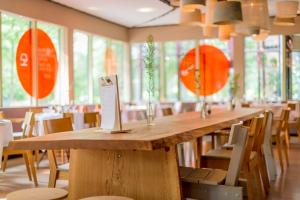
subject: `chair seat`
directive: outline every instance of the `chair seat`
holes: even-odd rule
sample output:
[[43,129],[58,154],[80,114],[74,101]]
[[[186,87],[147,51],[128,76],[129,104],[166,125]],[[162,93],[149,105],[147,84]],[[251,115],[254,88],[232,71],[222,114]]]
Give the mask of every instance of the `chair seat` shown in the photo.
[[[201,157],[205,158],[209,158],[224,159],[230,159],[231,157],[232,150],[222,149],[215,149],[213,150],[209,150],[206,154]],[[254,159],[257,155],[257,153],[253,151],[252,151],[250,155],[250,160]]]
[[10,193],[6,196],[7,200],[29,200],[27,199],[34,200],[57,200],[64,199],[67,197],[68,193],[66,190],[57,188],[30,188],[32,189],[17,190],[19,191],[12,192]]
[[58,170],[61,171],[69,171],[69,163],[65,163],[67,164],[58,165]]
[[80,199],[83,200],[133,200],[132,198],[117,196],[93,196],[95,197],[91,197]]
[[222,184],[225,180],[227,173],[227,171],[219,169],[199,168],[180,167],[180,173],[181,181],[186,182],[201,184],[206,184],[215,185]]

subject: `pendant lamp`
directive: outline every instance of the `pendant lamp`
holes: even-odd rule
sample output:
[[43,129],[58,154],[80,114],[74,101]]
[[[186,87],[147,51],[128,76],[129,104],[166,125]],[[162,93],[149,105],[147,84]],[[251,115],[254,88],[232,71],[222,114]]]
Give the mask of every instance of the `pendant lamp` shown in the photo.
[[170,5],[177,7],[181,6],[180,5],[180,0],[171,0],[170,3]]
[[293,18],[297,16],[298,7],[299,5],[298,1],[288,0],[283,0],[285,1],[280,1],[276,2],[276,17],[281,18]]
[[185,25],[190,25],[199,26],[203,25],[204,21],[204,15],[202,15],[201,11],[197,9],[193,12],[183,12],[183,10],[180,14],[180,24]]
[[228,41],[230,38],[232,34],[233,32],[234,34],[234,25],[220,25],[219,28],[218,36],[219,40],[224,41]]
[[262,41],[266,39],[267,39],[268,35],[269,37],[269,33],[270,31],[269,30],[265,30],[261,29],[259,33],[260,34],[254,34],[253,33],[252,38],[257,41]]
[[215,27],[217,26],[213,24],[213,19],[214,7],[217,1],[218,0],[206,0],[206,6],[205,21],[203,29],[203,36],[208,37],[212,37],[214,28]]
[[218,25],[224,25],[235,24],[241,22],[242,22],[243,18],[242,13],[241,2],[237,1],[218,1],[220,2],[216,2],[214,9],[213,18],[212,23]]
[[181,8],[183,12],[191,12],[195,11],[195,10],[200,8],[201,6],[205,6],[205,0],[181,0]]
[[276,17],[274,20],[273,24],[275,25],[282,26],[294,26],[295,24],[295,19],[294,17],[290,18],[280,18]]

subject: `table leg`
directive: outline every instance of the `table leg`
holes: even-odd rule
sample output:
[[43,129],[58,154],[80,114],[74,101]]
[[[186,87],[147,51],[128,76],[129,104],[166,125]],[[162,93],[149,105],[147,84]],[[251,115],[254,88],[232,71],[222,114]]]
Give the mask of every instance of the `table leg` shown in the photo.
[[181,187],[180,182],[176,147],[174,146],[166,150],[162,149],[153,151],[110,150],[71,150],[69,184],[69,199],[79,199],[85,197],[99,195],[114,195],[127,196],[135,199],[148,200],[163,200],[168,199],[177,200],[181,199]]
[[200,168],[201,167],[201,163],[202,149],[202,137],[200,137],[198,138],[193,141],[194,156],[195,158],[196,168]]

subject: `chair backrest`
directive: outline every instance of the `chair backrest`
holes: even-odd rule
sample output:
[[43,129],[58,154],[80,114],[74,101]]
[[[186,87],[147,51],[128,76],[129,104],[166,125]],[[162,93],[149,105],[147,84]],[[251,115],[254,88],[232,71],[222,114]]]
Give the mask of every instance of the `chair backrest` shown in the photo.
[[272,126],[272,121],[273,115],[271,111],[266,111],[264,114],[264,116],[262,126],[260,131],[259,131],[254,139],[253,146],[253,151],[261,151],[262,146],[266,137],[266,134],[268,130],[267,128],[270,128],[271,124]]
[[100,116],[99,112],[88,112],[84,113],[84,123],[87,124],[88,124],[89,128],[94,127],[100,127]]
[[25,115],[23,125],[23,129],[22,134],[23,138],[28,137],[32,137],[33,135],[33,129],[35,124],[34,113],[32,112],[26,112]]
[[245,108],[249,108],[250,107],[250,103],[241,103],[241,107]]
[[[73,129],[72,125],[71,118],[61,118],[59,119],[43,120],[44,130],[45,134],[49,134],[61,132],[72,131]],[[51,149],[47,150],[48,157],[50,170],[52,171],[56,171],[58,169],[57,164],[57,162],[54,150],[49,150]]]
[[272,138],[272,130],[273,116],[273,112],[269,111],[267,111],[268,115],[268,116],[265,128],[265,135],[264,139],[263,144],[270,143]]
[[49,134],[61,132],[72,131],[73,129],[72,125],[71,118],[67,117],[68,118],[61,118],[57,119],[45,120],[43,121],[45,134]]
[[288,127],[288,122],[289,118],[290,110],[289,108],[284,108],[286,109],[283,109],[281,113],[280,118],[278,121],[276,128],[276,135],[279,136],[280,136],[280,134],[282,130],[286,130]]
[[233,142],[235,131],[244,124],[243,123],[242,121],[238,123],[232,125],[231,128],[229,135],[227,144],[229,145],[233,145]]
[[38,113],[42,113],[43,111],[43,109],[41,108],[31,108],[30,107],[29,112]]
[[248,129],[239,124],[234,127],[232,141],[233,149],[229,165],[225,182],[225,185],[234,186],[237,184],[237,181],[239,177],[240,171],[243,161],[245,154],[245,150],[247,145],[248,133]]
[[74,123],[74,117],[73,113],[69,112],[65,112],[64,114],[63,112],[63,118],[70,118],[72,123]]
[[0,111],[0,119],[5,119],[5,115],[3,111]]
[[251,153],[251,152],[253,149],[254,142],[260,131],[262,127],[263,121],[264,118],[260,116],[261,117],[255,117],[251,122],[248,132],[249,137],[248,140],[246,148],[244,157],[243,166],[245,167],[247,166],[250,159]]
[[164,116],[168,116],[173,115],[173,111],[172,108],[168,107],[160,109],[162,110],[163,117]]
[[287,105],[287,108],[290,108],[290,110],[296,110],[296,103],[289,102]]

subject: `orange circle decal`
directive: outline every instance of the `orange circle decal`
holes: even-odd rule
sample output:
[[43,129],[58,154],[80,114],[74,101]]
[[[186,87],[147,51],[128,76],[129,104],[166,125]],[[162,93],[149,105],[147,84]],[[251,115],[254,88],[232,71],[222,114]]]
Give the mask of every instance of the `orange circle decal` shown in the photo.
[[50,38],[44,31],[40,29],[36,29],[37,41],[37,70],[33,67],[32,52],[33,43],[32,42],[32,37],[33,31],[30,29],[24,33],[20,40],[17,48],[16,59],[17,74],[22,86],[27,93],[33,97],[40,99],[46,97],[51,93],[54,88],[56,81],[58,66],[57,56],[55,48]]
[[[200,45],[199,48],[200,77],[200,94],[202,96],[208,96],[213,94],[217,92],[223,88],[228,81],[229,73],[230,62],[221,50],[213,46],[207,45]],[[180,79],[186,88],[195,94],[197,93],[196,72],[196,48],[192,48],[184,57],[180,63]]]

